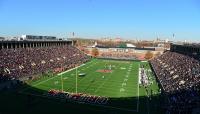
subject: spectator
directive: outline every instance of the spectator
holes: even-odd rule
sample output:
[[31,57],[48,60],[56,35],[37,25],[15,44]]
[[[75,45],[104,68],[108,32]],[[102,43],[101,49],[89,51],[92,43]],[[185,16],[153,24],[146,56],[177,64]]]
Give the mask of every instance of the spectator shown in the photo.
[[168,108],[173,111],[188,110],[193,106],[197,106],[197,103],[200,102],[199,92],[200,82],[200,62],[197,60],[191,57],[181,54],[174,52],[167,52],[162,55],[155,58],[150,61],[156,75],[163,89],[165,94],[168,96],[168,100],[170,105]]
[[75,47],[69,45],[67,45],[62,46],[42,47],[32,48],[28,48],[8,49],[4,49],[0,50],[0,82],[8,80],[19,79],[25,77],[27,77],[48,71],[58,69],[63,69],[61,70],[68,69],[74,67],[78,64],[81,64],[89,60],[89,58]]

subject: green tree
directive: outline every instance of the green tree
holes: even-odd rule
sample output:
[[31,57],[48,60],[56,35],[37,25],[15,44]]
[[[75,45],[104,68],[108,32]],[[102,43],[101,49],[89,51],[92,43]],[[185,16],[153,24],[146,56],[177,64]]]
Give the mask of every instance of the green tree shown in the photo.
[[153,52],[152,54],[149,50],[145,55],[145,59],[150,60],[152,57],[153,59]]
[[157,56],[161,55],[160,51],[159,53],[158,51],[155,55],[156,58]]
[[92,51],[92,55],[93,57],[97,57],[99,54],[99,50],[97,48],[93,48]]

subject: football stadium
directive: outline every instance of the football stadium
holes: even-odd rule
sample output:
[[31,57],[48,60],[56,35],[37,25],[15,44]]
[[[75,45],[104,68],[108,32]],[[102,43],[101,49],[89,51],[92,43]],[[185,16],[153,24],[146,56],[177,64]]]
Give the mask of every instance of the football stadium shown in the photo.
[[200,0],[0,0],[0,105],[0,114],[200,114],[200,20]]
[[116,55],[108,57],[90,56],[82,51],[74,45],[76,41],[40,41],[25,40],[21,41],[1,41],[0,45],[1,49],[1,72],[0,76],[1,84],[0,88],[1,92],[1,112],[4,113],[85,113],[120,113],[127,114],[131,113],[136,114],[150,113],[154,114],[159,113],[191,113],[198,109],[199,103],[199,66],[200,68],[198,53],[194,55],[193,53],[199,50],[198,46],[171,44],[171,50],[164,52],[160,55],[148,60],[140,60],[136,57],[130,59],[129,56],[124,57],[122,50],[127,50],[126,46],[122,48],[117,47],[121,51]]

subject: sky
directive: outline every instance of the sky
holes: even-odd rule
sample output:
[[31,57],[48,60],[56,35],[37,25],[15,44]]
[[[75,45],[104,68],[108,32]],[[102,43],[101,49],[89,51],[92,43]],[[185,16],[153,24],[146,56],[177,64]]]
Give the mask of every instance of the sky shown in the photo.
[[[75,33],[75,37],[93,38],[110,37],[115,38],[117,37],[127,39],[141,39],[150,40],[158,38],[171,40],[176,41],[181,41],[185,40],[189,41],[198,42],[200,41],[200,0],[0,0],[0,36],[21,36],[22,34],[41,35],[48,35],[60,37],[72,37],[73,32]],[[175,37],[172,37],[174,33]]]

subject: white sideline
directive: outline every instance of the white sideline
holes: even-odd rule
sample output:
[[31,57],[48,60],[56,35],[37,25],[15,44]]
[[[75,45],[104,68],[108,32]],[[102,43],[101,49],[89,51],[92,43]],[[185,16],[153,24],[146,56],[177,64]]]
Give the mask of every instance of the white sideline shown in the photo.
[[[32,85],[32,86],[36,86],[39,85],[44,82],[48,81],[61,75],[62,74],[60,73],[55,76],[45,80]],[[62,73],[63,74],[75,69],[76,68],[82,67],[83,66],[87,64],[93,62],[91,61],[89,62],[88,62],[85,64],[81,64],[81,65],[76,67],[63,72]],[[25,88],[19,91],[20,92],[21,92],[30,88],[31,87],[26,87],[28,88]]]
[[[138,91],[137,89],[138,93],[137,92],[138,96],[137,94],[138,97],[137,102],[137,110],[133,110],[124,108],[120,108],[111,106],[103,106],[102,104],[102,107],[109,108],[117,109],[122,110],[130,111],[134,112],[138,112],[139,110],[139,74],[141,73],[138,73]],[[74,68],[68,70],[60,73],[55,76],[45,80],[37,83],[32,86],[35,86],[40,85],[40,84],[48,81],[61,75],[66,73],[75,69],[83,66],[87,64],[81,64],[81,65]],[[24,89],[20,91],[19,92],[19,93],[26,94],[34,95],[36,96],[45,97],[41,95],[31,94],[26,92],[22,92],[25,90],[29,88],[29,87]],[[138,67],[139,65],[138,69],[139,71],[140,65],[139,63]],[[102,86],[105,84],[101,85],[103,84],[100,85]],[[100,105],[95,105],[98,106]],[[99,87],[98,88],[99,90]]]
[[68,70],[60,73],[56,75],[61,75],[68,72],[80,67],[86,65],[84,64],[81,65],[76,67]]
[[80,67],[86,65],[84,64],[81,65],[76,67],[63,72],[58,74],[58,75],[50,78],[46,80],[45,80],[33,85],[34,86],[40,85],[41,83],[46,82],[61,75],[68,72]]
[[137,106],[137,113],[139,110],[139,84],[140,72],[140,64],[137,66],[139,66],[138,69],[139,70],[138,73],[138,93]]
[[[138,93],[137,98],[138,96],[137,103],[137,109],[135,110],[128,109],[124,108],[120,108],[111,106],[97,105],[93,104],[91,105],[97,106],[101,106],[102,107],[115,109],[128,111],[135,112],[139,112],[139,73],[138,75],[138,86],[137,95]],[[138,67],[139,65],[138,69],[139,71],[140,65],[139,63]],[[86,64],[84,64],[77,67],[80,67],[84,65]],[[105,84],[102,84],[99,86],[103,86]],[[66,70],[65,73],[67,72]],[[43,81],[44,82],[47,80]],[[74,67],[73,69],[75,69]],[[72,70],[71,68],[70,70]],[[34,95],[33,93],[32,95]],[[69,73],[69,70],[68,71]],[[56,75],[56,77],[57,77],[57,76]],[[107,81],[107,80],[106,79],[106,81]],[[98,88],[99,90],[99,87]],[[39,95],[38,94],[38,96],[39,96]]]

